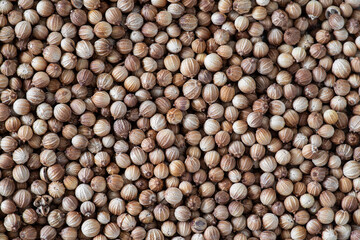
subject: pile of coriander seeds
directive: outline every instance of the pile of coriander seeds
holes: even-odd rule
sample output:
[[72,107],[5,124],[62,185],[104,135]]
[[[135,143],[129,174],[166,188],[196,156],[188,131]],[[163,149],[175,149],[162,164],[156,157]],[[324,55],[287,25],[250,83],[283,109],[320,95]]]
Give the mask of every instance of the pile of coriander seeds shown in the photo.
[[0,240],[105,240],[110,239],[135,240],[360,240],[360,0],[15,0],[0,0]]

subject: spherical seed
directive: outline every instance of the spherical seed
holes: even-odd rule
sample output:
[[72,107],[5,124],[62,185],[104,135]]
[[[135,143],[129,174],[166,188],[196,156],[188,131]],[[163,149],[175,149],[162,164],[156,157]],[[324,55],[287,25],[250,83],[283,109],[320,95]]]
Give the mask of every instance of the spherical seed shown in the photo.
[[83,234],[87,237],[95,237],[100,231],[100,225],[98,221],[94,219],[89,219],[85,221],[84,221],[82,225],[81,226],[81,230]]
[[165,192],[165,199],[168,203],[172,204],[176,204],[180,202],[182,200],[183,194],[181,192],[178,188],[172,187],[173,188],[168,188]]

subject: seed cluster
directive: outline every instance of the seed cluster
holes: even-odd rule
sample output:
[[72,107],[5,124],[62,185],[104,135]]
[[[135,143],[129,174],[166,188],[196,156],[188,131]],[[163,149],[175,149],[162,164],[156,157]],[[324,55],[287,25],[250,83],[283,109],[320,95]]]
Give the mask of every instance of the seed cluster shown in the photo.
[[274,240],[278,239],[313,240],[360,240],[360,0],[201,0],[0,0],[0,240],[108,239],[157,240]]

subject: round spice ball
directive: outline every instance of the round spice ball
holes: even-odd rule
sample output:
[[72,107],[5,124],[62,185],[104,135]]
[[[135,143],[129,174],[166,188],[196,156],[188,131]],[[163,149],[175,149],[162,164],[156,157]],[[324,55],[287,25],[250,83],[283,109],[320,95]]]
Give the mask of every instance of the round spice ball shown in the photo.
[[248,194],[247,189],[245,185],[241,183],[236,183],[231,186],[229,191],[231,198],[233,198],[235,200],[240,200],[244,199],[247,195]]
[[356,161],[347,161],[343,167],[343,172],[344,176],[350,178],[350,179],[354,179],[360,176],[359,170],[360,168],[360,164]]
[[171,204],[176,204],[180,202],[182,200],[183,196],[183,195],[180,189],[173,187],[166,189],[165,194],[164,196],[166,201]]
[[197,75],[200,69],[199,63],[194,59],[192,58],[187,58],[189,59],[185,59],[181,62],[180,71],[181,73],[187,77],[193,77]]
[[207,70],[214,72],[220,70],[222,67],[222,60],[220,56],[215,53],[210,53],[212,54],[207,55],[204,60],[204,65]]
[[81,226],[81,230],[83,234],[87,237],[95,237],[98,233],[99,235],[100,229],[100,225],[98,221],[94,219],[89,219],[85,221],[84,221]]

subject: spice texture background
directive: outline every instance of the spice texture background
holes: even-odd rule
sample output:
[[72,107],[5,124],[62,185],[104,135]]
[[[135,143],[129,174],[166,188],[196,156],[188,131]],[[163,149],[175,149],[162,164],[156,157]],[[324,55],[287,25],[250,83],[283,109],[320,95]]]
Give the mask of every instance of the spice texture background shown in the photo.
[[360,240],[360,0],[65,0],[0,0],[0,240],[63,240],[110,239],[133,240],[291,240]]

